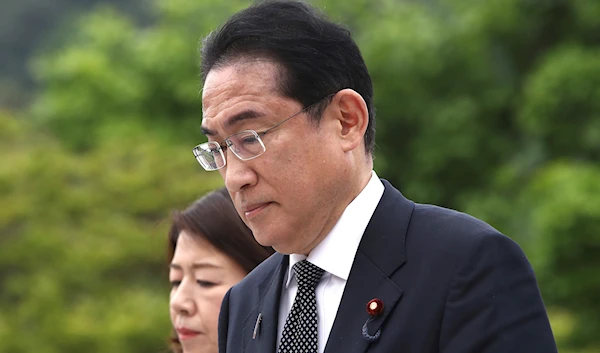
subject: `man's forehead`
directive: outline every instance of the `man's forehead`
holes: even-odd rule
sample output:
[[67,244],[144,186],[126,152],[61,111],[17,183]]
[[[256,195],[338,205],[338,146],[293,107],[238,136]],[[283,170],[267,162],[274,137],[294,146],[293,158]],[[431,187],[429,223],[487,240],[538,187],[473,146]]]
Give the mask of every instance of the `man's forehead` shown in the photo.
[[234,104],[237,104],[245,100],[252,101],[268,95],[276,93],[277,89],[276,80],[276,76],[272,65],[261,65],[253,66],[247,65],[243,67],[239,66],[228,66],[210,71],[206,78],[202,93],[202,102],[203,116],[212,117],[222,110]]
[[228,66],[211,71],[207,76],[202,94],[202,118],[201,127],[204,134],[210,136],[218,135],[217,132],[227,132],[236,124],[246,120],[258,119],[264,116],[267,106],[274,106],[279,99],[286,99],[278,90],[275,81],[274,67],[272,63],[263,62],[259,65],[242,67],[238,66]]
[[227,90],[210,100],[208,99],[204,101],[202,119],[201,123],[202,127],[213,130],[220,129],[227,130],[241,121],[260,118],[265,115],[265,105],[270,101],[272,101],[271,96],[259,90],[254,91],[250,90],[244,92]]
[[210,70],[206,77],[202,91],[202,100],[209,99],[220,90],[226,90],[227,88],[241,86],[267,86],[270,88],[275,88],[277,78],[282,76],[282,66],[272,60],[261,58],[247,58],[246,60],[240,58],[227,64],[218,66]]

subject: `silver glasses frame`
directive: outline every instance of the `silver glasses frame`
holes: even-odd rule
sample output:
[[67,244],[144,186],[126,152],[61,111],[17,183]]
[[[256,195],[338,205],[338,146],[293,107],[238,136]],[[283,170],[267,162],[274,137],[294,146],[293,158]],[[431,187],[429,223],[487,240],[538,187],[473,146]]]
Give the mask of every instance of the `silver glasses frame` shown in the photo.
[[[261,137],[291,119],[307,111],[323,101],[334,96],[337,92],[326,96],[313,103],[276,124],[261,132],[257,132],[254,130],[246,130],[240,131],[229,136],[221,143],[215,141],[211,141],[197,145],[192,150],[196,160],[206,171],[213,171],[218,170],[226,166],[227,162],[224,151],[229,148],[236,157],[243,161],[251,160],[260,156],[266,152],[266,147]],[[259,143],[259,152],[252,153],[249,157],[242,155],[241,150],[236,148],[236,143],[231,140],[244,135],[253,138],[255,142]],[[212,155],[213,164],[206,158],[208,153]]]

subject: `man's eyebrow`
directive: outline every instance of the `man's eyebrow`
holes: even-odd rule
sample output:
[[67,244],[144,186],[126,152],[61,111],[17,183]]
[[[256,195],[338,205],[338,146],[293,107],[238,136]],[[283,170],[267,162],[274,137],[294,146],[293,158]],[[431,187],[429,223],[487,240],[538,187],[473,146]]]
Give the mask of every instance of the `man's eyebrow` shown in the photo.
[[202,126],[201,127],[201,133],[206,136],[214,136],[217,134],[214,131]]
[[[266,114],[253,110],[248,109],[232,116],[225,122],[224,127],[226,129],[230,128],[244,120],[256,119],[264,116]],[[201,131],[204,135],[209,136],[214,136],[218,134],[216,132],[208,128],[201,126]]]

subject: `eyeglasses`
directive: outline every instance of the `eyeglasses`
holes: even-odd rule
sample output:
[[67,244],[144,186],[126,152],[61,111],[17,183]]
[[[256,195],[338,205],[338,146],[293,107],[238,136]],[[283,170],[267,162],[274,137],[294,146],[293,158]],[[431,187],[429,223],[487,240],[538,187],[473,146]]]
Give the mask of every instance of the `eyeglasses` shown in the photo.
[[335,95],[335,93],[329,95],[306,107],[296,113],[273,126],[259,133],[254,130],[244,130],[231,135],[224,140],[224,145],[215,141],[211,141],[198,145],[193,148],[193,153],[196,159],[205,170],[212,171],[223,168],[226,164],[226,160],[224,152],[228,147],[233,152],[236,157],[243,161],[250,160],[259,157],[267,150],[261,137],[285,122],[305,112],[322,101]]

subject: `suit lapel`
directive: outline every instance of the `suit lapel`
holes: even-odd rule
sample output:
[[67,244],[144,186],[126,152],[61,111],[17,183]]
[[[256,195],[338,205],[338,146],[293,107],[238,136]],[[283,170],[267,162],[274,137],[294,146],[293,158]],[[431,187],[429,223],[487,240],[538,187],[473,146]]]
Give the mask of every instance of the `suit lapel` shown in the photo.
[[368,335],[374,335],[381,328],[381,340],[386,334],[384,323],[401,299],[403,291],[390,278],[406,261],[404,243],[410,217],[415,204],[406,199],[394,188],[384,180],[385,191],[371,219],[359,246],[329,338],[324,353],[334,353],[338,352],[351,353],[361,353],[367,350],[371,343],[363,336],[362,328],[370,317],[366,310],[367,303],[372,299],[378,298],[385,304],[383,313],[375,317],[367,326]]
[[[274,255],[281,257],[278,265],[274,270],[272,276],[267,276],[264,281],[259,284],[258,288],[260,301],[255,308],[244,320],[243,339],[244,345],[243,352],[250,353],[275,353],[277,334],[279,308],[281,295],[281,291],[284,275],[288,265],[288,256],[278,254]],[[261,318],[260,323],[257,325],[259,314]]]

